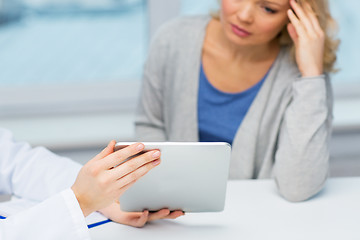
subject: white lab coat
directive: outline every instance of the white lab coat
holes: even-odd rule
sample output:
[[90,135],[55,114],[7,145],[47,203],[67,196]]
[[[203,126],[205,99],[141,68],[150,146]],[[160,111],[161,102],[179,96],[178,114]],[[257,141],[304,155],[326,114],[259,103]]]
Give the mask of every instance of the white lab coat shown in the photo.
[[84,217],[74,194],[70,188],[74,182],[81,167],[82,166],[66,158],[60,157],[41,147],[35,148],[31,148],[27,143],[14,142],[12,135],[9,131],[0,128],[0,194],[12,194],[18,197],[42,202],[34,207],[17,214],[11,216],[4,220],[0,220],[0,240],[19,240],[30,239],[45,240],[54,239],[79,240],[90,239],[90,235]]

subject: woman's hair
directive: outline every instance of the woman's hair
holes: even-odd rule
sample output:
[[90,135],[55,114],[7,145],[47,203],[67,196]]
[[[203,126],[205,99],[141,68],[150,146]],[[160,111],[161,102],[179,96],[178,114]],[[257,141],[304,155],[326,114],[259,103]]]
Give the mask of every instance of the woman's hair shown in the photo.
[[[321,27],[325,34],[325,40],[324,53],[323,66],[325,72],[334,72],[338,71],[334,67],[337,58],[336,54],[340,41],[340,40],[336,38],[337,28],[337,23],[332,17],[330,13],[328,0],[297,0],[298,3],[301,4],[308,2],[312,8],[317,17]],[[290,46],[291,50],[291,57],[295,62],[295,47],[293,42],[287,31],[287,25],[282,30],[278,36],[280,44]],[[211,12],[211,16],[216,19],[220,18],[219,10],[214,12]],[[221,2],[221,0],[218,1]]]

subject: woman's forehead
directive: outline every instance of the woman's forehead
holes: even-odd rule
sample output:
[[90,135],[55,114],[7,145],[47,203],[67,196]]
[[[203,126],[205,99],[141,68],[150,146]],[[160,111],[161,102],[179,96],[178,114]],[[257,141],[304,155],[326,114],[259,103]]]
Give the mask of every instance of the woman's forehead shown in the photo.
[[[290,5],[290,0],[247,0],[245,1],[250,1],[256,3],[264,3],[269,4],[274,6],[283,7],[289,7]],[[219,2],[222,2],[222,0],[219,0]],[[238,1],[236,0],[231,0],[234,1]],[[295,1],[299,1],[301,0],[297,0]]]
[[264,2],[270,4],[281,6],[285,7],[286,6],[290,5],[289,0],[261,0],[259,1]]

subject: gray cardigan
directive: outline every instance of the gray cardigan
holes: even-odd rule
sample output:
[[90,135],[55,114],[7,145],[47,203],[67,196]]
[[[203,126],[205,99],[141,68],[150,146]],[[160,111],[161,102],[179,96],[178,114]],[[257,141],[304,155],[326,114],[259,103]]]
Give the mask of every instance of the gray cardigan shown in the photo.
[[[290,201],[301,201],[307,199],[317,193],[324,186],[328,173],[329,151],[329,139],[331,134],[332,116],[332,92],[330,82],[327,76],[308,78],[300,78],[300,73],[296,65],[290,58],[289,50],[283,46],[266,79],[237,132],[233,141],[230,178],[239,179],[274,178],[281,194]],[[139,141],[199,141],[198,133],[197,106],[199,75],[203,43],[207,26],[210,16],[197,16],[177,19],[164,25],[153,39],[144,71],[142,90],[136,117],[136,133]]]

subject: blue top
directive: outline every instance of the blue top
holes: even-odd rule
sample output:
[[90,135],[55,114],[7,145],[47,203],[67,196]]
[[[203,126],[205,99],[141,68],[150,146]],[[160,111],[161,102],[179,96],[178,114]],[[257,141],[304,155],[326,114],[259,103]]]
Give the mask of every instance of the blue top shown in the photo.
[[208,80],[204,72],[202,64],[201,63],[198,100],[198,118],[199,140],[201,142],[225,142],[232,144],[235,135],[247,112],[261,87],[267,76],[267,73],[265,76],[260,82],[248,89],[242,92],[236,93],[229,93],[223,92],[215,88]]

